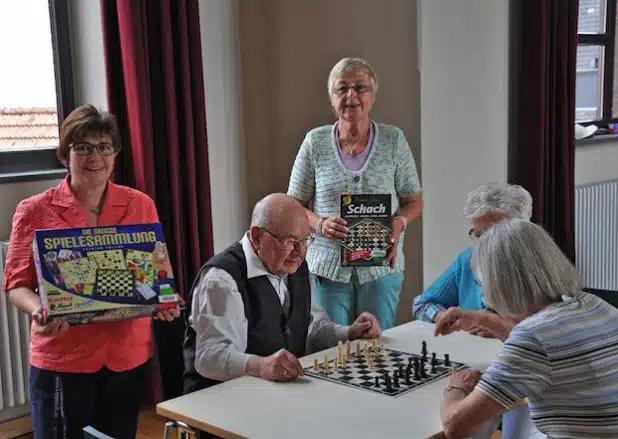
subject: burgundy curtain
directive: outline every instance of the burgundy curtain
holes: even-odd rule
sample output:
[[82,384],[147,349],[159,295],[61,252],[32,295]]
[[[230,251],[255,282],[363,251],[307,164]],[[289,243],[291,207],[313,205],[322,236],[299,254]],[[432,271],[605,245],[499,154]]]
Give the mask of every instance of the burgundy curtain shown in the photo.
[[513,28],[511,35],[511,78],[509,152],[509,181],[523,186],[530,192],[534,200],[533,221],[543,226],[553,237],[568,257],[573,261],[575,257],[574,216],[574,189],[575,143],[574,135],[575,113],[575,90],[578,4],[578,0],[520,0],[512,2],[511,21]]
[[[208,156],[198,4],[198,0],[102,0],[109,110],[118,117],[124,147],[118,158],[114,179],[119,183],[134,187],[150,195],[156,202],[180,293],[185,297],[198,270],[213,255],[213,246]],[[155,332],[162,383],[163,397],[167,399],[181,393],[182,379],[182,340],[184,325],[181,319],[173,323],[155,323]]]

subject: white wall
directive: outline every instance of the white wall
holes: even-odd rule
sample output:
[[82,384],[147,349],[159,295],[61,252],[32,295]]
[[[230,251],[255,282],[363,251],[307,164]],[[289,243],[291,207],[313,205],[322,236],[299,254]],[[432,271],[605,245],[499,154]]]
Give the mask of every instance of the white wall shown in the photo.
[[421,106],[422,162],[425,204],[423,223],[423,245],[424,285],[428,285],[451,263],[457,253],[469,245],[467,233],[469,227],[461,213],[468,192],[478,186],[491,180],[507,180],[508,100],[508,0],[420,0],[421,68]]
[[211,187],[214,245],[216,251],[222,250],[241,237],[249,222],[245,158],[246,154],[244,139],[241,98],[242,89],[239,66],[239,47],[237,27],[237,0],[199,0],[199,6],[204,78]]
[[576,149],[575,168],[575,184],[578,185],[614,179],[618,178],[618,142],[612,142],[610,143],[592,143],[579,145]]

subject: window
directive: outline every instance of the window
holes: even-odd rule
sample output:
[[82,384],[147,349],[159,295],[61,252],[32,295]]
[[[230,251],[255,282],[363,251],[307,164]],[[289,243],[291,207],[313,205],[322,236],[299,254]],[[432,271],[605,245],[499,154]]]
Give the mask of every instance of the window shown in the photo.
[[67,0],[1,0],[0,5],[0,57],[3,67],[0,71],[0,179],[36,174],[61,175],[63,167],[56,158],[55,151],[58,145],[59,125],[74,107],[69,21]]
[[579,0],[578,35],[576,74],[576,122],[583,123],[593,123],[606,127],[611,123],[618,122],[618,90],[614,91],[618,86],[618,79],[614,77],[618,69],[618,58],[615,53],[616,47],[615,41],[616,35],[616,0]]

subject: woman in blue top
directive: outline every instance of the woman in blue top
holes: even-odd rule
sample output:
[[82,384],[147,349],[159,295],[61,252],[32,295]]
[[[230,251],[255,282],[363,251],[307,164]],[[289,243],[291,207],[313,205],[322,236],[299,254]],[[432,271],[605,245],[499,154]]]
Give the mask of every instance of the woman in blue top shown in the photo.
[[[394,326],[403,277],[404,262],[403,251],[403,233],[409,223],[420,216],[424,206],[414,158],[402,130],[393,126],[372,121],[370,115],[378,87],[377,78],[372,68],[364,59],[344,58],[333,67],[327,82],[328,94],[337,119],[335,124],[315,128],[307,133],[295,161],[289,182],[288,195],[297,199],[305,206],[311,227],[317,236],[306,257],[312,276],[313,292],[317,303],[339,324],[349,325],[365,310],[375,315],[384,330]],[[346,221],[340,217],[340,197],[342,193],[391,195],[391,248],[387,256],[388,266],[344,268],[340,263],[341,253],[340,241],[347,237],[348,229]]]
[[[446,270],[420,295],[415,298],[413,305],[413,314],[418,319],[437,323],[446,310],[450,307],[459,307],[470,310],[482,310],[486,308],[483,299],[482,290],[470,266],[472,246],[460,253]],[[468,235],[473,239],[480,237],[483,232],[501,220],[516,218],[530,220],[532,213],[532,196],[521,186],[498,182],[490,182],[469,193],[464,210],[464,216],[472,223]],[[474,328],[470,332],[478,335],[492,336],[490,328]]]
[[[413,305],[414,317],[425,321],[438,323],[445,316],[447,309],[455,307],[467,310],[480,311],[486,310],[481,286],[470,264],[473,246],[460,253],[446,270],[420,295],[415,298]],[[468,235],[473,239],[479,238],[487,230],[502,220],[514,219],[531,220],[533,201],[530,193],[521,186],[498,182],[490,182],[469,193],[463,214],[472,223]],[[532,423],[527,405],[522,405],[506,413],[502,418],[503,439],[543,437]],[[504,340],[517,322],[512,319],[503,317],[493,312],[483,312],[487,326],[474,325],[465,329],[471,334]]]

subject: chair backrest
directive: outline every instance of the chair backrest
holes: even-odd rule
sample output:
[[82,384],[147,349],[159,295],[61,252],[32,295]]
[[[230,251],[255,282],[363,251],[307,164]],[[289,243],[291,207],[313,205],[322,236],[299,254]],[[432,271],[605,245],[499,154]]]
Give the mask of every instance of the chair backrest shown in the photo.
[[583,288],[584,291],[595,295],[599,297],[610,304],[618,309],[618,291],[603,290],[590,288]]
[[87,439],[115,439],[105,434],[90,426],[88,426],[83,429],[84,433],[84,438]]

